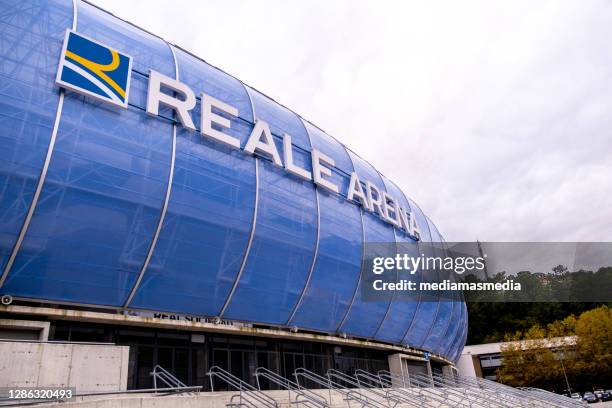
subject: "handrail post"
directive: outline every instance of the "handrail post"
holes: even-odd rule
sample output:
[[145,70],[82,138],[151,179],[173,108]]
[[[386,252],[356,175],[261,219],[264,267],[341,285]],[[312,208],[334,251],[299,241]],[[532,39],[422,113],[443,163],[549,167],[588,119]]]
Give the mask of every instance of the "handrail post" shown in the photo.
[[261,390],[261,384],[260,386],[259,376],[257,372],[257,370],[253,375],[255,376],[258,389]]

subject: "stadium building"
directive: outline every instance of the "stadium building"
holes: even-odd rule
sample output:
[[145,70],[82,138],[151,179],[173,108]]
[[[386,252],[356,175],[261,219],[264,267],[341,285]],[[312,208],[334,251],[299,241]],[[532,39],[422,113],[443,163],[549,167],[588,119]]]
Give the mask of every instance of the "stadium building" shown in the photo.
[[300,366],[321,374],[331,367],[348,373],[357,369],[428,372],[453,369],[466,341],[467,309],[462,299],[432,301],[406,300],[368,301],[362,294],[365,243],[405,243],[418,254],[423,243],[445,241],[436,227],[415,202],[359,155],[296,113],[189,52],[84,1],[0,1],[0,280],[0,339],[59,344],[93,342],[128,347],[127,388],[150,388],[152,367],[160,364],[188,384],[207,385],[206,373],[212,365],[221,366],[251,384],[255,367],[266,367],[288,378]]

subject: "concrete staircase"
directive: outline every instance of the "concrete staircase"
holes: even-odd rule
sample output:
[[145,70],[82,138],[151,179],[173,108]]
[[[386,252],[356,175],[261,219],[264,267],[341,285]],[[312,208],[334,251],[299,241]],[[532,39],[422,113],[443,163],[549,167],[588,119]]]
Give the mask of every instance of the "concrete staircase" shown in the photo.
[[[66,408],[151,408],[170,407],[193,408],[225,408],[231,398],[237,392],[204,392],[191,394],[169,395],[151,393],[78,397],[74,401],[59,403],[44,404],[43,407]],[[432,407],[439,408],[472,407],[476,408],[497,407],[512,407],[511,403],[502,401],[496,404],[489,399],[477,398],[483,390],[457,388],[456,392],[475,396],[470,402],[460,402],[458,398],[449,398],[448,391],[442,388],[430,388],[425,390],[415,387],[403,390],[415,394],[414,405],[399,404],[394,407],[384,400],[370,395],[367,396],[391,408]],[[311,390],[325,398],[330,404],[330,408],[361,408],[360,404],[353,402],[347,402],[341,394],[335,391],[331,391],[331,400],[329,390]],[[303,404],[296,404],[293,393],[290,399],[287,391],[265,391],[265,393],[276,400],[280,408],[292,408]],[[546,408],[554,406],[544,401],[534,401],[529,405],[525,405],[517,401],[516,407],[525,406]],[[366,388],[361,392],[368,393]]]

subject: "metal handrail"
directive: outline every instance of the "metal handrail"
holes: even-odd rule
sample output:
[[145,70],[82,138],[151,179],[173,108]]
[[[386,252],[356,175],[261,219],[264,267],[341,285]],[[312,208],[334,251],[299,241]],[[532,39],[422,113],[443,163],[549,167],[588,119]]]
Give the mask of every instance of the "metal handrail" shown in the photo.
[[[445,391],[448,397],[450,394],[458,398],[461,405],[471,407],[477,406],[484,407],[491,406],[485,404],[485,401],[489,401],[495,404],[499,405],[499,401],[495,400],[491,400],[487,396],[477,395],[472,393],[467,389],[458,387],[456,383],[449,383],[445,378],[439,378],[435,373],[430,377],[426,377],[424,374],[414,373],[415,382],[421,380],[426,381],[432,386]],[[508,408],[514,408],[510,406],[505,406]]]
[[[250,384],[240,379],[234,375],[218,366],[212,366],[207,374],[210,378],[211,388],[214,392],[214,386],[213,377],[217,378],[239,391],[238,396],[241,400],[240,404],[249,405],[244,403],[245,399],[248,403],[258,405],[254,402],[250,401],[251,399],[256,401],[266,407],[271,408],[278,408],[278,404],[276,400],[256,388]],[[231,404],[234,397],[230,401]]]
[[[394,387],[393,382],[393,380],[400,381],[404,388],[406,388],[407,387],[405,379],[402,375],[392,374],[390,371],[386,370],[378,370],[377,375],[380,379],[382,384],[383,383],[388,380],[387,386],[390,388]],[[397,387],[395,386],[395,388],[399,388]]]
[[473,403],[481,406],[492,407],[513,408],[517,406],[517,405],[506,398],[491,395],[481,392],[475,392],[473,389],[473,385],[465,384],[460,390],[464,392],[456,391],[457,383],[449,384],[449,382],[441,378],[436,374],[429,376],[423,374],[415,373],[410,377],[410,381],[416,383],[424,389],[436,387],[436,384],[443,384],[443,389],[448,390],[452,390],[455,395],[459,395],[465,398],[468,398],[470,406]]
[[[350,408],[350,401],[352,400],[356,401],[362,405],[362,408],[367,406],[371,406],[369,402],[364,402],[363,396],[357,391],[353,389],[346,389],[343,400],[347,401],[348,407],[349,408]],[[381,404],[377,401],[374,401],[374,403],[379,404],[383,407],[386,407],[386,405]]]
[[161,381],[168,386],[163,388],[168,388],[187,387],[187,385],[181,381],[174,375],[159,365],[155,365],[153,370],[150,374],[153,378],[154,385],[154,389],[158,389],[157,380]]
[[[239,407],[256,408],[260,408],[256,401],[252,401],[247,393],[240,392],[239,394],[232,395],[228,404],[226,404],[226,407]],[[239,398],[239,402],[235,402],[235,398]]]
[[575,400],[564,395],[557,394],[549,391],[538,388],[532,387],[521,387],[520,389],[532,394],[538,395],[542,398],[550,402],[555,402],[567,405],[568,404],[578,407],[584,407],[584,404]]
[[[154,388],[144,389],[137,389],[117,391],[102,391],[96,392],[74,393],[73,398],[79,397],[92,396],[114,395],[133,394],[154,393],[158,396],[174,395],[187,392],[201,391],[204,386],[188,386],[184,387],[178,387],[164,388],[165,393],[158,393],[159,389]],[[37,400],[25,399],[21,400],[17,399],[0,398],[0,406],[11,405],[9,406],[26,405],[34,405],[55,402],[65,402],[69,400],[66,398],[55,398],[43,400]]]
[[[463,382],[455,378],[450,378],[446,376],[438,374],[432,374],[433,381],[437,384],[441,384],[440,386],[455,390],[455,389],[462,390],[460,392],[476,404],[482,405],[483,401],[489,401],[494,404],[512,408],[517,404],[516,399],[509,398],[505,393],[503,397],[499,395],[497,391],[490,390],[486,388],[478,387],[468,382]],[[495,394],[488,394],[481,391],[482,389],[489,391],[493,391]]]
[[328,389],[329,395],[329,400],[332,404],[332,396],[331,392],[334,388],[332,383],[330,379],[319,375],[304,368],[298,368],[294,370],[293,376],[295,377],[296,382],[300,388],[306,388],[301,385],[299,380],[300,376],[317,384],[324,388]]
[[[476,380],[482,380],[475,377],[464,377],[454,373],[452,376],[453,385],[459,384],[463,386],[466,393],[471,392],[476,398],[488,400],[495,404],[512,408],[518,406],[525,406],[532,407],[534,401],[526,395],[511,387],[506,386],[487,380],[490,383],[482,383]],[[439,374],[435,374],[431,377],[435,377],[448,382],[452,380]],[[482,390],[491,391],[492,395],[482,392]],[[480,390],[477,393],[474,389]],[[502,386],[503,388],[497,387]]]
[[[517,405],[531,407],[535,404],[540,405],[543,401],[536,398],[522,391],[512,387],[489,380],[477,377],[471,377],[461,376],[457,374],[454,374],[454,379],[472,387],[488,390],[494,392],[498,398],[503,399],[514,406]],[[544,407],[548,407],[549,405],[545,403]]]
[[[404,377],[390,372],[386,370],[381,370],[377,372],[382,381],[388,381],[389,386],[397,392],[405,394],[412,392],[416,392],[417,396],[422,400],[432,400],[443,405],[447,405],[449,402],[449,398],[445,398],[443,397],[432,389],[430,380],[426,382],[420,381],[415,381],[417,386],[414,388],[410,382],[411,377],[409,377],[409,384],[406,384]],[[397,382],[401,380],[402,388],[392,385]],[[457,402],[453,400],[452,402],[456,404]]]
[[[524,391],[506,385],[482,378],[476,377],[467,377],[470,379],[481,387],[483,388],[492,390],[520,399],[529,406],[533,406],[535,404],[545,407],[550,407],[550,403],[548,401],[544,401]],[[464,376],[463,379],[467,379]],[[562,407],[566,407],[563,404]]]
[[361,369],[357,369],[355,372],[355,377],[360,385],[361,385],[361,383],[360,378],[364,378],[370,382],[371,383],[366,385],[368,386],[372,386],[373,385],[378,388],[388,388],[390,387],[385,387],[385,385],[381,379],[377,376],[371,373]]
[[341,380],[350,385],[357,388],[361,395],[364,396],[362,391],[367,391],[374,395],[386,399],[390,406],[392,402],[394,407],[403,402],[397,396],[393,395],[387,391],[380,390],[380,391],[374,388],[362,388],[356,378],[334,369],[327,369],[327,375],[329,378],[334,377]]
[[[413,390],[416,388],[416,391],[420,397],[435,401],[441,404],[445,405],[449,405],[449,398],[440,395],[437,391],[433,389],[431,381],[423,381],[418,379],[415,381],[411,375],[408,380],[407,389]],[[388,376],[392,385],[393,383],[393,379],[397,380],[401,379],[403,382],[403,378],[389,373]],[[414,382],[417,387],[413,387],[413,382]],[[406,384],[404,381],[404,385],[406,388]]]
[[301,397],[307,399],[303,403],[313,405],[320,408],[329,408],[329,404],[327,403],[326,399],[305,388],[302,388],[299,384],[284,377],[264,367],[257,367],[255,374],[257,380],[258,388],[261,389],[259,378],[261,376],[283,388],[289,392],[289,398],[291,401],[291,390],[296,394],[296,398],[295,403],[299,403],[298,398]]
[[343,386],[333,381],[329,377],[325,377],[310,371],[304,368],[298,368],[294,371],[294,375],[296,378],[296,382],[301,386],[299,382],[299,378],[302,377],[320,385],[328,389],[330,394],[330,404],[332,401],[331,391],[333,390],[343,396],[348,400],[354,400],[360,403],[363,407],[376,408],[390,408],[385,404],[383,404],[378,401],[365,396],[354,390],[347,389]]
[[361,387],[359,383],[356,378],[335,369],[328,369],[326,373],[328,377],[334,377],[343,381],[346,383],[351,385],[356,388],[361,389]]
[[[427,402],[418,395],[408,391],[391,387],[391,386],[383,381],[381,377],[361,369],[357,369],[355,372],[355,377],[360,385],[361,383],[360,378],[364,378],[370,382],[370,384],[366,384],[365,388],[375,387],[381,389],[386,389],[387,394],[392,396],[401,401],[401,403],[417,407],[421,407]],[[414,402],[415,397],[419,402]]]
[[551,402],[556,402],[561,403],[566,405],[569,404],[576,407],[584,407],[583,401],[577,401],[567,396],[548,391],[543,389],[532,387],[524,387],[523,390],[531,394],[533,394]]
[[433,387],[442,390],[446,395],[446,399],[451,399],[451,396],[460,399],[455,402],[468,407],[473,407],[475,403],[478,406],[483,406],[481,400],[477,398],[471,398],[471,395],[465,390],[461,391],[457,390],[457,387],[450,386],[450,385],[434,375],[430,377],[425,377],[424,375],[416,373],[414,376],[418,379],[426,380]]

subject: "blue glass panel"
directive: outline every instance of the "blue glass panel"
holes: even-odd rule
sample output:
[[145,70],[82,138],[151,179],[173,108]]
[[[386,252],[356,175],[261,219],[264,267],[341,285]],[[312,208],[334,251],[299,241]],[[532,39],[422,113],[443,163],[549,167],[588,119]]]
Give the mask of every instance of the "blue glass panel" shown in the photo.
[[[276,324],[285,324],[294,308],[305,285],[312,264],[317,232],[317,212],[314,186],[311,182],[302,180],[273,165],[268,159],[263,158],[259,160],[259,191],[257,220],[252,244],[244,270],[224,317],[242,320],[252,320]],[[255,91],[250,90],[256,118],[266,121],[275,135],[280,137],[284,131],[292,135],[294,144],[300,144],[310,150],[307,132],[301,121],[296,115]],[[294,148],[295,163],[309,170],[311,165],[307,151]],[[277,140],[277,148],[282,149],[280,140]]]
[[0,141],[0,272],[4,269],[26,216],[42,169],[50,139],[58,102],[58,92],[54,85],[58,62],[66,29],[72,26],[72,3],[68,1],[17,1],[2,1],[0,9],[0,90]]
[[[405,293],[399,294],[394,292],[389,311],[377,333],[376,338],[380,340],[397,343],[401,342],[415,315],[418,303],[418,295],[412,295]],[[396,229],[395,232],[398,253],[407,253],[411,256],[415,257],[419,256],[417,241],[413,239],[402,230]],[[401,207],[407,211],[411,210],[409,204],[401,190],[392,182],[384,176],[381,176],[385,185],[387,193],[395,199]],[[409,271],[398,271],[397,280],[408,279],[413,279]]]
[[[355,299],[342,326],[338,330],[349,334],[363,337],[372,338],[375,334],[385,316],[391,300],[377,301],[365,301],[362,296],[361,286],[372,283],[367,282],[362,279],[359,284]],[[391,225],[381,220],[378,216],[368,212],[363,212],[364,238],[365,243],[385,243],[389,244],[395,242],[395,236]],[[360,157],[348,150],[350,156],[357,174],[363,183],[368,181],[377,186],[383,192],[385,187],[379,175],[373,167]],[[372,252],[372,256],[389,256],[389,252],[380,254]]]
[[[435,351],[438,344],[444,335],[450,322],[452,310],[452,302],[450,298],[450,293],[442,293],[439,297],[437,314],[434,322],[430,330],[428,337],[423,343],[422,348],[429,350]],[[427,220],[433,241],[439,243],[443,243],[443,239],[434,223],[427,217]],[[438,257],[445,257],[445,251],[443,245],[435,245],[434,252]],[[439,274],[438,281],[445,275]]]
[[452,319],[444,340],[441,343],[439,347],[439,353],[445,357],[450,358],[450,352],[453,347],[458,340],[457,336],[460,334],[460,329],[462,322],[463,304],[462,306],[461,296],[457,296],[454,305]]
[[406,197],[409,203],[411,211],[415,217],[416,222],[420,230],[421,235],[420,240],[423,242],[432,242],[432,235],[429,229],[426,217],[420,208],[413,200],[408,197]]
[[[361,267],[362,239],[362,227],[359,207],[347,201],[344,197],[329,192],[321,187],[317,191],[319,201],[320,225],[318,253],[311,278],[301,303],[290,323],[296,326],[325,331],[335,331],[348,308],[358,281]],[[344,168],[349,174],[352,170],[352,165],[346,151],[340,144],[317,128],[305,122],[313,146],[336,160],[336,165],[349,166]],[[339,185],[348,185],[348,178],[344,173],[334,172],[331,180]]]
[[[311,150],[309,138],[303,123],[296,114],[281,106],[266,96],[251,88],[248,89],[256,112],[256,118],[267,122],[273,135],[277,150],[282,158],[283,156],[283,142],[282,138],[285,133],[291,134],[293,148],[292,148],[294,164],[311,172],[312,166],[310,151]],[[262,152],[261,156],[266,160],[270,160],[270,157]]]
[[463,333],[462,340],[459,344],[459,347],[456,354],[455,355],[453,361],[457,361],[461,354],[465,345],[467,340],[468,330],[468,324],[469,316],[467,312],[467,306],[464,301],[463,305],[464,313],[463,325],[464,329]]
[[132,70],[148,76],[148,71],[152,69],[172,78],[175,78],[175,65],[167,44],[159,38],[94,6],[89,3],[78,1],[78,24],[77,31],[105,45],[118,50],[127,55],[132,57]]
[[321,219],[319,248],[314,270],[309,284],[301,304],[297,311],[291,324],[296,326],[331,332],[335,331],[346,312],[351,300],[358,281],[361,267],[362,240],[361,221],[359,209],[344,198],[319,189],[319,203]]
[[449,353],[449,360],[456,362],[460,356],[466,342],[467,337],[468,323],[468,317],[466,303],[462,303],[462,314],[461,323],[459,327],[458,335],[454,343],[454,346]]
[[312,261],[316,238],[317,214],[314,189],[311,183],[299,180],[266,160],[259,159],[259,194],[258,209],[255,233],[247,262],[234,294],[224,316],[231,319],[255,321],[276,324],[286,323],[305,285]]
[[[420,299],[417,309],[416,315],[403,341],[403,343],[413,347],[419,347],[424,341],[435,318],[438,302],[436,301]],[[419,247],[419,253],[428,256],[433,256],[431,245],[427,245],[428,242],[432,242],[432,236],[425,216],[422,212],[418,205],[407,197],[412,212],[420,229],[421,237]]]
[[[202,92],[203,92],[238,109],[238,116],[250,124],[252,129],[253,117],[251,103],[243,85],[235,78],[208,64],[204,61],[180,49],[175,47],[174,50],[178,61],[180,81],[188,85],[194,92],[199,100]],[[223,131],[241,139],[243,147],[250,132],[245,132],[243,128],[233,133],[234,127],[239,126],[235,119],[219,111],[214,112],[233,120],[230,129],[223,129]],[[199,130],[200,115],[198,108],[198,112],[194,112],[192,116]]]
[[452,313],[453,307],[453,302],[449,299],[442,297],[439,302],[438,308],[435,320],[430,330],[429,335],[421,347],[424,349],[438,352],[437,345],[442,339],[448,327]]
[[[462,341],[460,344],[460,346],[457,351],[457,354],[455,354],[454,359],[455,363],[458,360],[465,346],[467,341],[468,331],[468,323],[469,317],[466,310],[465,314],[464,329],[464,333]],[[464,303],[464,308],[466,308],[466,306]]]
[[305,151],[310,151],[310,142],[303,124],[296,114],[256,90],[251,88],[250,93],[255,110],[257,119],[265,120],[269,125],[271,132],[281,139],[284,133],[291,135],[293,144],[299,147]]
[[334,159],[336,168],[349,176],[353,170],[353,165],[343,145],[335,139],[316,126],[307,121],[304,121],[305,126],[309,134],[312,146],[316,148],[328,156]]
[[[118,306],[123,304],[141,268],[157,224],[168,180],[171,148],[172,125],[167,121],[145,115],[139,108],[119,109],[70,92],[66,96],[54,151],[40,199],[22,247],[6,283],[6,290],[26,297],[43,297],[47,299]],[[134,34],[134,28],[86,3],[79,3],[79,32],[126,51],[137,51],[142,55],[141,68],[168,72],[173,60],[170,51],[160,39],[145,33]],[[133,86],[130,92],[136,95],[143,90]]]
[[[434,347],[437,353],[441,355],[447,355],[448,348],[449,348],[458,326],[461,312],[462,294],[459,292],[453,291],[445,297],[444,301],[453,303],[449,323],[444,334],[437,344]],[[444,238],[442,238],[444,242],[444,246],[446,254],[450,253],[448,246],[444,240]],[[450,274],[450,279],[455,280],[456,275],[453,273]]]
[[455,356],[462,348],[464,336],[466,329],[465,323],[467,318],[466,313],[467,310],[464,303],[462,303],[460,310],[459,324],[456,332],[453,339],[451,346],[446,354],[448,356],[449,360],[454,361]]
[[[411,210],[410,204],[406,198],[403,192],[398,188],[396,184],[383,175],[381,175],[385,187],[388,194],[398,202],[399,206],[409,213]],[[398,236],[401,236],[402,242],[416,242],[416,238],[411,236],[402,229],[396,228],[396,232]]]
[[308,122],[304,121],[305,126],[311,139],[312,146],[335,160],[335,166],[332,170],[332,174],[328,179],[339,187],[339,193],[345,197],[347,192],[351,174],[353,170],[352,163],[344,147],[337,141],[325,133],[317,127]]
[[[134,307],[165,310],[211,316],[218,315],[225,302],[237,275],[245,252],[251,230],[255,200],[255,160],[250,156],[178,126],[174,177],[168,209],[155,251],[140,287],[132,303]],[[175,50],[178,63],[180,80],[199,92],[204,92],[226,103],[236,106],[244,119],[224,115],[231,121],[230,128],[222,131],[241,140],[243,146],[252,128],[252,113],[248,95],[240,82],[200,60],[180,50]],[[199,126],[200,103],[193,113],[195,123]]]
[[433,347],[436,352],[441,355],[446,355],[447,351],[450,346],[452,342],[452,337],[455,333],[459,322],[461,308],[461,304],[457,295],[452,293],[452,299],[446,299],[445,302],[451,304],[450,320],[445,331],[441,336],[437,344]]

